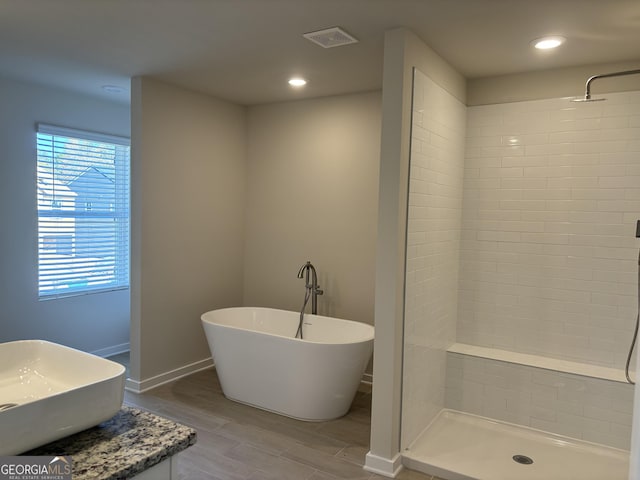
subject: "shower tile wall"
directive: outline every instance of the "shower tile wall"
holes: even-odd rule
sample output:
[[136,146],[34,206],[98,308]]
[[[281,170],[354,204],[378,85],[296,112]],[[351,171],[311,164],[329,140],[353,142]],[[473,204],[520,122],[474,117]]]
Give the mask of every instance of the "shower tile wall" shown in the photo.
[[447,371],[445,407],[584,440],[629,450],[630,445],[634,389],[632,385],[542,369],[492,360],[450,353],[447,358]]
[[523,352],[618,368],[623,367],[636,315],[638,241],[635,237],[635,225],[640,216],[640,92],[606,94],[608,101],[591,103],[570,103],[566,98],[473,107],[468,108],[457,335],[458,342]]
[[410,178],[405,308],[405,343],[404,356],[402,445],[407,446],[425,428],[444,405],[446,360],[446,350],[455,340],[457,310],[458,258],[462,201],[462,186],[466,107],[454,97],[419,71],[415,71]]

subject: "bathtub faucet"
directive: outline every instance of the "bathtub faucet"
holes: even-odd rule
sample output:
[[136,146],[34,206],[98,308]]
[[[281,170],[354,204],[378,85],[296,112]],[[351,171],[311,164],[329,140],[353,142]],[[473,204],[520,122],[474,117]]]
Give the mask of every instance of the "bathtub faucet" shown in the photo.
[[[304,309],[308,300],[308,296],[311,295],[312,305],[312,314],[317,314],[317,296],[325,293],[319,287],[317,280],[317,275],[315,267],[308,260],[300,269],[297,275],[298,278],[302,279],[304,274],[306,292],[304,305],[302,310],[304,313]],[[311,282],[309,281],[311,276]]]

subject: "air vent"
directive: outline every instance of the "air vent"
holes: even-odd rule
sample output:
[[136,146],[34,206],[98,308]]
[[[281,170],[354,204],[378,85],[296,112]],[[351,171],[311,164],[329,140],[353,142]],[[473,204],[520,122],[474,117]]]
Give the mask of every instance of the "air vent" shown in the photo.
[[357,39],[338,27],[333,27],[327,29],[306,33],[303,36],[314,43],[324,48],[331,48],[350,44],[357,43]]

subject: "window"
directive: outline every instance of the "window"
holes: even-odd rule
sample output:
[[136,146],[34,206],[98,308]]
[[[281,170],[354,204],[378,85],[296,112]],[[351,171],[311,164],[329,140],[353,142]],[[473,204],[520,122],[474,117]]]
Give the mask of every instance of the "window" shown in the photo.
[[37,134],[37,185],[39,297],[46,298],[129,287],[129,174],[130,154],[129,139],[39,124]]

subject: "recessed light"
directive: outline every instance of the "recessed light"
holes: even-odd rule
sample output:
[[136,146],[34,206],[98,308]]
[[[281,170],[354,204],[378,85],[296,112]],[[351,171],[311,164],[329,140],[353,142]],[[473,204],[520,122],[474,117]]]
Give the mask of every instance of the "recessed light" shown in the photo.
[[302,78],[296,77],[297,78],[292,78],[288,81],[289,85],[293,86],[294,87],[301,87],[305,85],[306,85],[307,81]]
[[537,49],[544,50],[552,49],[556,48],[561,45],[566,41],[566,38],[561,36],[547,36],[549,37],[544,37],[536,39],[530,43]]

